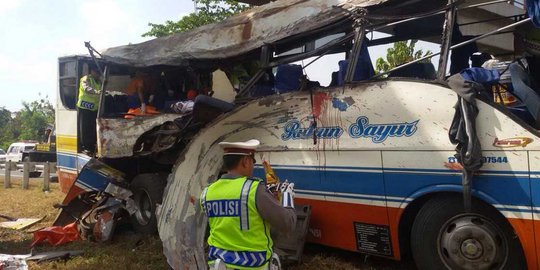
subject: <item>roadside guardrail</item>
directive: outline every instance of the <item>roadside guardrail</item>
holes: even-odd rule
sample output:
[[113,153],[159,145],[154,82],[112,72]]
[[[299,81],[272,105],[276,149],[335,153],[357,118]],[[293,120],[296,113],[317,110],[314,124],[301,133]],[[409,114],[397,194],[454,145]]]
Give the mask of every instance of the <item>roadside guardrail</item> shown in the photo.
[[43,191],[50,191],[50,181],[51,173],[56,173],[56,162],[27,162],[17,163],[9,161],[4,163],[0,163],[0,169],[4,169],[4,188],[11,188],[11,175],[13,171],[21,170],[21,168],[23,172],[22,183],[22,189],[28,189],[29,185],[30,172],[41,172],[41,177],[43,177]]

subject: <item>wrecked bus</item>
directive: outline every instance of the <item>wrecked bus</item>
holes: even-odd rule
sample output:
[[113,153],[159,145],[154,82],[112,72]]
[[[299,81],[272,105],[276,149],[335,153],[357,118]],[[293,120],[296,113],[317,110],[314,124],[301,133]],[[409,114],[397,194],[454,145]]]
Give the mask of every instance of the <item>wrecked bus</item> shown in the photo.
[[[238,141],[256,138],[262,142],[258,160],[269,161],[279,177],[295,183],[297,201],[312,208],[308,240],[313,243],[395,259],[413,257],[419,269],[538,269],[538,220],[539,188],[535,180],[540,169],[540,132],[526,107],[507,103],[500,89],[511,89],[509,82],[502,79],[492,87],[480,87],[465,80],[454,84],[445,82],[449,76],[469,67],[469,57],[478,50],[500,58],[501,74],[515,57],[512,29],[529,23],[523,3],[502,1],[280,0],[253,8],[219,23],[142,43],[108,49],[96,60],[108,68],[97,124],[97,152],[93,158],[79,152],[75,107],[77,83],[91,59],[87,57],[61,58],[59,101],[57,115],[57,142],[59,177],[72,184],[57,222],[71,220],[96,200],[83,194],[106,189],[107,184],[96,184],[93,178],[76,174],[89,159],[98,172],[106,165],[115,169],[100,173],[120,180],[114,185],[132,191],[122,195],[138,231],[151,232],[157,227],[168,262],[173,269],[198,269],[206,266],[205,242],[206,220],[197,202],[203,187],[218,178],[221,168],[221,151],[217,144],[224,140]],[[125,93],[112,93],[127,84],[127,76],[137,68],[153,75],[159,89],[181,96],[194,87],[203,93],[189,112],[137,116],[127,119],[122,99]],[[442,51],[375,75],[369,54],[376,46],[413,38],[438,43]],[[322,86],[304,73],[307,65],[335,54],[343,57],[335,66],[330,85]],[[207,94],[236,90],[234,100],[224,100]],[[439,55],[438,67],[425,59]],[[256,167],[257,175],[264,176],[263,165]],[[377,38],[372,33],[376,31],[389,35]],[[474,158],[476,168],[466,162]]]

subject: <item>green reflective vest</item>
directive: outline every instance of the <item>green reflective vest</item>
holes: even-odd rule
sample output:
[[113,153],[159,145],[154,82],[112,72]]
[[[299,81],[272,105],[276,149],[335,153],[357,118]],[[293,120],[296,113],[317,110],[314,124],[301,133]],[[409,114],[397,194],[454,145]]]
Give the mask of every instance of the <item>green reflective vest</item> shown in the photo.
[[256,200],[257,187],[262,180],[243,177],[233,179],[219,179],[206,188],[201,195],[201,205],[208,217],[210,232],[208,240],[209,248],[209,263],[211,264],[218,258],[222,259],[230,268],[241,269],[256,269],[265,267],[271,257],[273,244],[270,234],[270,225],[262,219],[257,209]]
[[97,111],[99,104],[99,97],[100,97],[99,93],[91,93],[84,91],[83,82],[85,82],[91,87],[99,91],[102,89],[100,83],[90,76],[86,75],[80,79],[77,107],[93,111]]

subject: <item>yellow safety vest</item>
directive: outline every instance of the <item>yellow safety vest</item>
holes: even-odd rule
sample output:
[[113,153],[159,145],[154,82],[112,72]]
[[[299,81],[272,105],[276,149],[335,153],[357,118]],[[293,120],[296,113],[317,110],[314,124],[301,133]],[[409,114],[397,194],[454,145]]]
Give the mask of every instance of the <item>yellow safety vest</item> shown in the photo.
[[263,180],[243,177],[234,179],[219,179],[204,190],[200,197],[201,205],[208,217],[210,229],[210,234],[208,239],[209,249],[209,264],[213,264],[216,259],[221,259],[229,268],[242,269],[258,269],[266,266],[271,258],[273,243],[270,234],[270,225],[264,221],[258,212],[255,199],[258,185]]
[[99,104],[99,96],[100,98],[99,92],[94,94],[95,93],[89,93],[84,90],[82,82],[85,81],[93,88],[99,91],[102,89],[100,83],[90,76],[86,75],[81,78],[80,80],[79,93],[78,98],[77,107],[84,109],[93,111],[97,111]]

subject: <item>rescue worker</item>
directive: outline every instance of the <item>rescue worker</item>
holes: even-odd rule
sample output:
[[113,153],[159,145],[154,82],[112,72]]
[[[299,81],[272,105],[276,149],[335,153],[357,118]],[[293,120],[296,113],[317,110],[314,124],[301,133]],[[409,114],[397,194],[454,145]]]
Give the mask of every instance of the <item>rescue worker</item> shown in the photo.
[[267,190],[263,180],[252,177],[255,160],[254,153],[259,144],[259,140],[250,140],[246,142],[223,142],[219,144],[224,150],[223,160],[227,173],[203,190],[200,201],[202,207],[208,218],[209,228],[209,267],[215,269],[276,269],[276,265],[268,263],[278,255],[273,254],[273,243],[270,233],[270,228],[286,233],[292,232],[296,225],[296,214],[294,209],[293,192],[294,184],[284,183],[279,187],[282,192],[282,198],[281,203]]
[[83,76],[80,80],[79,92],[77,105],[78,111],[78,131],[81,143],[82,151],[94,153],[96,148],[96,142],[97,138],[96,131],[96,124],[97,112],[99,105],[99,101],[100,93],[102,88],[101,83],[101,75],[98,71],[96,66],[90,66],[88,75]]

